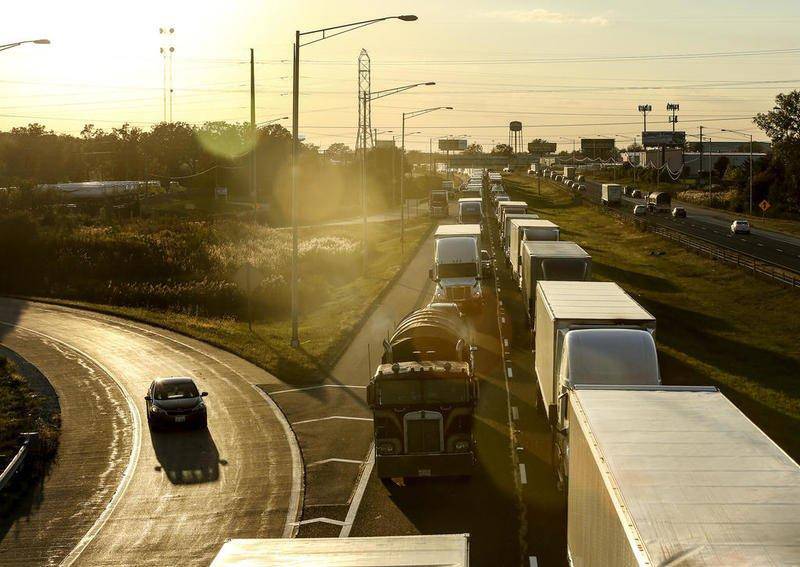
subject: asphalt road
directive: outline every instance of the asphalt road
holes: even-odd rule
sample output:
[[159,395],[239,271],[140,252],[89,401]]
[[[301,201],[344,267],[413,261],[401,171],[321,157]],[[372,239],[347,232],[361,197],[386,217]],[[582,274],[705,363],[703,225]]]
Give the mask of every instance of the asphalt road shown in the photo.
[[[778,265],[800,273],[800,239],[790,236],[757,229],[753,229],[750,235],[733,235],[730,231],[730,221],[721,214],[698,207],[682,204],[687,210],[687,218],[675,219],[664,213],[657,214],[649,213],[643,218],[646,222],[670,228],[692,236],[701,238]],[[601,187],[599,182],[587,181],[586,196],[594,202],[600,202]],[[631,213],[635,204],[643,204],[644,200],[623,197],[622,211]]]
[[[512,283],[496,238],[496,224],[492,221],[487,228],[497,262],[497,279],[484,285],[487,301],[483,314],[471,318],[472,335],[478,348],[476,355],[476,372],[480,385],[480,397],[476,412],[475,432],[478,450],[478,463],[471,479],[413,479],[402,485],[381,481],[374,475],[370,476],[351,534],[357,536],[428,534],[470,532],[470,558],[473,565],[564,565],[566,561],[566,519],[564,495],[558,491],[551,462],[550,435],[546,420],[536,404],[538,392],[533,372],[530,338],[519,292]],[[424,267],[416,276],[424,279],[426,270],[432,263],[432,251],[423,249]],[[510,424],[515,431],[513,447]]]
[[[290,533],[299,508],[302,479],[300,453],[280,411],[255,385],[274,385],[278,379],[237,357],[203,343],[145,325],[69,308],[0,298],[0,341],[39,368],[48,378],[58,394],[62,413],[62,432],[57,460],[38,494],[13,517],[0,522],[0,565],[52,565],[60,563],[82,565],[207,565],[228,537],[279,537]],[[209,431],[174,431],[152,434],[146,426],[143,395],[154,376],[193,375],[201,389],[209,392]]]

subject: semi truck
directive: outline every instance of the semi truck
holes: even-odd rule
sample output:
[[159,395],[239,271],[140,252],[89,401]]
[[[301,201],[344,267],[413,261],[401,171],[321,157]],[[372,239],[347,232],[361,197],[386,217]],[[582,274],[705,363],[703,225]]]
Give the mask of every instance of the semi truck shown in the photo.
[[611,183],[604,183],[601,187],[601,200],[603,205],[610,206],[614,206],[621,203],[622,191],[622,185]]
[[578,385],[569,398],[568,423],[570,484],[567,497],[567,535],[569,562],[576,567],[691,565],[800,565],[800,467],[716,389],[707,387],[656,386],[598,387]]
[[[614,282],[558,281],[538,281],[536,290],[535,311],[535,370],[545,411],[552,425],[558,424],[559,410],[557,406],[560,395],[573,384],[592,382],[619,384],[621,380],[652,383],[660,381],[653,335],[656,327],[656,319]],[[583,358],[571,360],[570,356],[578,357],[582,351],[587,353]],[[589,363],[597,364],[596,371],[584,366]],[[611,349],[606,356],[601,349],[607,347]],[[618,334],[620,330],[636,334]],[[591,371],[588,376],[582,374],[584,370]],[[619,348],[614,346],[614,340],[619,341]],[[570,340],[570,336],[576,336],[576,341]]]
[[529,321],[533,322],[535,313],[535,298],[538,281],[587,281],[591,275],[591,257],[584,249],[574,242],[562,241],[549,242],[545,241],[527,241],[522,243],[520,254],[520,271],[519,281]]
[[378,565],[412,567],[432,566],[469,567],[469,533],[456,534],[364,537],[330,538],[275,538],[231,539],[225,542],[211,564],[211,567],[332,567],[374,567]]
[[536,219],[540,218],[538,214],[532,213],[508,213],[504,215],[504,221],[499,228],[503,250],[507,250],[509,244],[508,240],[510,220],[517,219]]
[[542,219],[512,219],[509,224],[509,247],[505,251],[512,270],[513,277],[518,277],[519,273],[519,265],[520,247],[523,241],[558,241],[560,237],[560,230],[559,226],[550,221]]
[[461,224],[479,224],[483,221],[482,204],[482,199],[479,197],[467,197],[458,199],[458,222]]
[[498,201],[496,205],[496,217],[501,227],[503,223],[503,215],[515,213],[524,214],[528,212],[528,204],[524,201],[517,201],[508,199],[510,200]]
[[434,295],[434,302],[456,302],[462,310],[474,312],[482,310],[485,299],[481,285],[482,271],[482,253],[481,225],[476,224],[439,225],[434,235],[434,268],[429,271],[429,278],[436,283]]
[[564,179],[567,179],[572,180],[575,178],[575,174],[576,170],[575,166],[564,166],[563,171],[563,175]]
[[367,387],[367,401],[373,412],[375,467],[379,478],[434,476],[462,476],[471,474],[476,458],[473,430],[473,416],[478,397],[478,385],[474,375],[473,347],[470,338],[469,329],[456,304],[433,304],[409,313],[398,325],[391,337],[384,341],[384,351],[381,362]]
[[446,218],[449,212],[448,197],[448,192],[444,189],[431,189],[429,197],[429,215],[433,218]]

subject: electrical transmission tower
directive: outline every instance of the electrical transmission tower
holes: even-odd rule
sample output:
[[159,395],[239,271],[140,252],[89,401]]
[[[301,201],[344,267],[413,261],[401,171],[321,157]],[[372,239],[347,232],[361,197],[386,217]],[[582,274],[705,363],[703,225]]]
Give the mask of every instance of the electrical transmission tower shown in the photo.
[[174,91],[173,86],[173,55],[175,51],[174,40],[175,28],[171,26],[158,28],[161,36],[161,43],[160,52],[162,56],[163,64],[163,104],[164,122],[172,122],[173,95]]
[[[358,60],[358,130],[356,143],[355,147],[356,151],[363,146],[374,147],[374,134],[371,125],[371,103],[370,99],[371,87],[371,65],[370,58],[367,51],[362,48]],[[362,136],[366,137],[366,145],[362,139]]]

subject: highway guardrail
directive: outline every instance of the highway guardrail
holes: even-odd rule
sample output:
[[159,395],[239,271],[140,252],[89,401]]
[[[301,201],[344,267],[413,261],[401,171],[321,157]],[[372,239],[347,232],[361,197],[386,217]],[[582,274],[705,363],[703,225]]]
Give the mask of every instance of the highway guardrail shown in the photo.
[[20,469],[23,465],[34,444],[39,433],[23,433],[24,440],[16,454],[5,468],[0,475],[0,492],[6,487],[13,477]]

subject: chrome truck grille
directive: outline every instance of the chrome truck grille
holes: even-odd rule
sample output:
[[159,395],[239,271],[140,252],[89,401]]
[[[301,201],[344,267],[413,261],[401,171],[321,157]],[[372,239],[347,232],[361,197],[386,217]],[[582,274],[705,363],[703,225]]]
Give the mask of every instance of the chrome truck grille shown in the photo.
[[406,414],[405,421],[406,453],[434,453],[443,451],[442,442],[442,416],[439,412],[423,411]]
[[446,288],[446,295],[449,300],[454,301],[461,301],[469,299],[471,290],[470,286],[451,286]]

